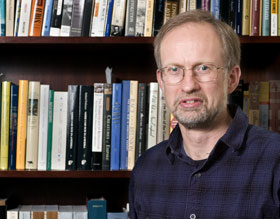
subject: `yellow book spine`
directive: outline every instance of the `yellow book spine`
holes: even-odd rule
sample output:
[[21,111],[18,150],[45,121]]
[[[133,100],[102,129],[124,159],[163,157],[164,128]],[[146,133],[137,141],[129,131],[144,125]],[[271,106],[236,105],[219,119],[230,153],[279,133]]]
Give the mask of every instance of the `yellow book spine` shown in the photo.
[[5,81],[3,82],[2,83],[2,97],[1,116],[1,153],[0,166],[1,170],[7,170],[8,168],[8,159],[9,139],[9,119],[10,99],[10,92],[11,82]]
[[26,140],[26,130],[27,108],[28,88],[28,81],[26,80],[19,80],[19,84],[18,105],[18,113],[17,134],[17,140],[16,161],[16,168],[17,170],[21,170],[25,169],[25,160]]
[[242,35],[249,35],[250,31],[250,0],[243,0],[242,11]]
[[145,24],[144,35],[146,37],[150,37],[152,36],[153,22],[153,18],[154,4],[154,0],[147,0],[146,5],[147,3],[146,8]]

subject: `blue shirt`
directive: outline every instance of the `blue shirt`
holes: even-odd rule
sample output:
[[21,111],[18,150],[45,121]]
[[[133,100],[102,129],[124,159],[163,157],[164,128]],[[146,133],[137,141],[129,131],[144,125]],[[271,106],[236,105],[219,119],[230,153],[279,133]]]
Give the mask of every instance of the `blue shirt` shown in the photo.
[[226,133],[219,139],[206,161],[199,165],[193,160],[182,153],[182,137],[178,125],[172,132],[169,139],[147,150],[137,161],[131,175],[129,191],[130,213],[130,219],[140,218],[151,219],[181,219],[185,218],[196,219],[240,219],[279,218],[280,186],[280,135],[276,133],[248,124],[248,119],[240,108],[230,105],[229,107],[233,120]]

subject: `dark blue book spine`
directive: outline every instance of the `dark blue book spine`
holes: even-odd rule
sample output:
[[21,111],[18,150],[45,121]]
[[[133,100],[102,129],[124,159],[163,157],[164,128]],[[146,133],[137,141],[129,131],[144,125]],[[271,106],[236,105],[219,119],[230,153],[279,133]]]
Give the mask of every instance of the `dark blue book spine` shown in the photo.
[[120,168],[120,157],[121,137],[120,139],[121,131],[121,127],[122,97],[122,84],[120,83],[113,83],[112,94],[112,113],[111,134],[111,152],[110,169],[113,170],[119,170]]
[[107,219],[107,201],[102,199],[92,199],[88,201],[88,219]]
[[125,170],[129,169],[128,168],[128,141],[129,121],[129,108],[130,88],[130,81],[128,80],[126,80],[122,82],[122,107],[121,126],[121,148],[120,165],[120,169]]
[[111,24],[112,15],[113,7],[113,0],[109,0],[108,3],[107,13],[105,30],[105,37],[109,37],[110,36]]
[[242,31],[242,0],[237,0],[236,11],[235,9],[236,13],[236,16],[235,14],[236,20],[236,25],[235,25],[236,27],[235,32],[236,30],[236,34],[241,35]]
[[16,153],[17,133],[17,122],[18,102],[18,85],[12,84],[11,83],[10,110],[10,119],[9,138],[9,145],[8,162],[8,166],[9,170],[15,170],[16,168]]

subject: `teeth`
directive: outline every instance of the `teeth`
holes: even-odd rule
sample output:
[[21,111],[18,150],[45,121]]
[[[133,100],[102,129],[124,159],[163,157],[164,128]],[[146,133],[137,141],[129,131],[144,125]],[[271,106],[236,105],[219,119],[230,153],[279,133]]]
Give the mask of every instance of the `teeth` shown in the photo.
[[192,100],[188,100],[190,101],[185,101],[185,103],[194,103],[196,101]]

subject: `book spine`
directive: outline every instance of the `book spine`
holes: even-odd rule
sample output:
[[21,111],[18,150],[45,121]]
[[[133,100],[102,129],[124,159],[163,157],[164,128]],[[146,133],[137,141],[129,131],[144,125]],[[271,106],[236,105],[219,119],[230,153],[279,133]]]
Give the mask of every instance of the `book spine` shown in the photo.
[[131,80],[130,83],[130,89],[129,108],[129,123],[128,142],[128,170],[132,170],[134,166],[135,162],[135,158],[136,136],[136,129],[137,109],[138,85],[138,81],[135,81]]
[[135,35],[136,36],[144,36],[145,21],[146,5],[146,0],[138,0],[137,4],[136,17]]
[[277,36],[277,19],[278,13],[278,9],[277,5],[278,3],[277,1],[279,0],[271,0],[271,31],[270,35],[273,36]]
[[280,1],[278,0],[277,5],[278,6],[277,11],[278,11],[277,16],[278,20],[277,18],[277,35],[280,36]]
[[260,85],[258,81],[251,81],[249,84],[249,123],[255,125],[260,126],[259,103]]
[[153,26],[153,34],[155,37],[158,33],[163,23],[163,19],[164,5],[164,0],[155,0],[154,10],[154,14],[153,17],[154,15],[153,21],[154,19]]
[[48,126],[47,149],[47,153],[46,168],[47,170],[51,170],[51,165],[52,147],[52,141],[53,123],[53,115],[54,97],[54,90],[51,90],[50,88],[49,93],[48,111]]
[[70,36],[81,36],[82,24],[83,15],[85,0],[73,0],[73,5],[72,20],[70,32]]
[[67,120],[66,141],[66,170],[75,170],[77,167],[77,157],[78,137],[79,115],[79,85],[68,85],[68,89]]
[[93,10],[95,3],[94,5],[94,0],[85,0],[84,11],[82,21],[81,35],[84,36],[89,36],[90,29],[91,23],[91,19]]
[[46,0],[45,5],[43,19],[42,27],[41,36],[49,36],[50,34],[50,30],[51,20],[53,5],[54,0]]
[[270,80],[269,83],[270,83],[269,87],[270,89],[269,93],[270,103],[270,110],[269,125],[269,129],[276,132],[280,132],[279,119],[279,112],[280,104],[279,100],[280,96],[280,80]]
[[21,7],[19,23],[18,36],[28,36],[30,16],[31,7],[32,3],[32,0],[22,0]]
[[137,114],[136,138],[135,155],[135,160],[137,160],[143,153],[146,149],[146,130],[147,106],[147,87],[145,83],[139,83],[138,88],[138,95]]
[[111,31],[110,35],[113,36],[123,36],[124,28],[125,15],[126,7],[126,0],[115,0],[114,3],[112,18],[111,25]]
[[112,112],[111,133],[111,141],[110,170],[119,170],[120,168],[120,145],[121,125],[121,114],[122,94],[122,84],[120,83],[113,83],[112,92]]
[[61,24],[62,18],[63,0],[54,0],[53,4],[51,20],[50,31],[50,36],[60,36]]
[[271,7],[270,3],[270,0],[262,0],[262,36],[270,36],[270,5]]
[[73,0],[64,0],[63,7],[62,16],[61,27],[60,36],[70,36],[71,25],[72,19],[72,14]]
[[180,0],[179,3],[179,13],[181,13],[186,12],[187,8],[187,0]]
[[0,36],[5,36],[5,32],[6,20],[6,1],[4,0],[0,0]]
[[54,100],[53,121],[53,127],[52,148],[51,169],[54,170],[65,170],[66,156],[66,139],[67,117],[67,106],[68,96],[67,92],[63,92],[55,91],[54,94]]
[[4,35],[9,36],[13,36],[14,24],[15,7],[15,0],[6,0],[6,28],[5,32],[6,34]]
[[11,82],[7,81],[3,81],[2,84],[2,92],[1,111],[1,140],[0,159],[0,166],[1,170],[7,170],[8,168],[8,159],[9,139],[9,128],[10,108],[10,96]]
[[104,35],[105,37],[109,37],[110,36],[111,24],[112,17],[113,7],[113,3],[114,1],[112,0],[108,0],[108,7],[106,17],[105,33]]
[[237,7],[237,2],[234,0],[230,0],[229,9],[229,13],[228,22],[227,22],[235,31],[236,33],[236,17],[237,9],[236,5]]
[[48,120],[48,116],[49,96],[49,90],[50,86],[48,85],[41,85],[40,88],[40,107],[39,126],[39,135],[38,154],[38,170],[46,170],[47,148]]
[[197,9],[197,3],[196,2],[198,1],[194,0],[189,0],[188,3],[188,10],[193,10]]
[[151,37],[152,35],[153,18],[154,4],[154,0],[147,0],[146,5],[146,14],[145,19],[144,36],[147,37]]
[[45,0],[33,0],[32,5],[31,13],[30,17],[29,30],[29,36],[41,36],[41,31],[43,20],[43,15],[45,3]]
[[171,18],[178,14],[179,10],[179,2],[176,0],[165,0],[164,9],[163,22],[165,23]]
[[157,117],[158,99],[158,83],[154,82],[152,82],[150,83],[149,92],[149,112],[148,123],[147,142],[147,148],[151,148],[152,146],[156,145],[156,141],[157,135],[156,137],[157,131]]
[[80,170],[87,170],[91,169],[91,161],[92,139],[92,127],[93,105],[93,86],[88,86],[82,85],[80,86],[79,97],[79,118],[78,139],[78,157],[77,168]]
[[9,137],[9,146],[8,169],[11,170],[15,170],[16,168],[16,152],[17,132],[17,126],[18,106],[18,85],[12,84],[11,85],[10,105],[10,118]]
[[14,25],[14,36],[18,36],[19,21],[21,8],[21,0],[17,0],[16,3],[15,15],[14,22],[15,22]]
[[39,129],[39,125],[40,103],[40,82],[30,81],[29,83],[28,98],[27,131],[26,152],[26,157],[25,168],[28,169],[37,169],[38,165],[38,147]]
[[220,19],[220,0],[211,0],[210,6],[210,10],[212,14],[213,14],[216,19]]
[[103,114],[103,127],[102,146],[102,170],[110,170],[110,160],[111,140],[111,131],[112,111],[112,85],[110,84],[105,84],[104,89],[104,95]]
[[241,35],[242,33],[242,0],[237,0],[236,4],[235,21],[235,25],[236,23],[235,28],[236,34]]
[[259,27],[260,21],[260,0],[251,0],[251,2],[250,9],[251,7],[250,16],[251,14],[250,21],[250,36],[259,36],[259,31],[260,25]]
[[94,100],[93,107],[93,116],[92,137],[92,161],[91,163],[92,169],[97,170],[101,170],[102,168],[102,134],[103,122],[103,118],[104,88],[104,83],[95,83],[94,86],[94,93],[93,102]]
[[209,5],[209,0],[201,0],[201,9],[205,11],[209,11],[210,10]]
[[125,27],[125,36],[135,36],[135,29],[136,21],[136,17],[137,1],[135,0],[127,0],[126,16]]
[[26,80],[19,80],[19,90],[18,107],[18,111],[17,138],[16,162],[16,168],[17,170],[21,170],[25,169],[25,162],[26,142],[26,138],[27,110],[28,89],[28,81]]
[[260,84],[259,105],[260,115],[260,126],[268,130],[269,126],[269,81],[261,81]]
[[164,140],[167,140],[169,136],[169,126],[170,115],[168,111],[166,103],[161,89],[159,89],[158,106],[158,111],[157,116],[158,114],[157,129],[157,143],[159,143]]
[[94,12],[92,18],[91,31],[91,35],[92,37],[97,36],[104,36],[105,32],[105,24],[106,20],[107,8],[108,3],[107,0],[98,0],[95,5]]

